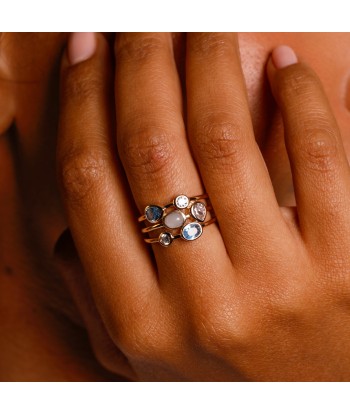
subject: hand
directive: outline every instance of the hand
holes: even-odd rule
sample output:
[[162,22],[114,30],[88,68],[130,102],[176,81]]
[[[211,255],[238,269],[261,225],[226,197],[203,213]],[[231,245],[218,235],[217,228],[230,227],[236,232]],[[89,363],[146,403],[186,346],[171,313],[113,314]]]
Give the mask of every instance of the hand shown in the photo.
[[[292,169],[297,209],[278,207],[269,175],[254,137],[240,64],[237,37],[230,34],[190,34],[187,38],[186,97],[182,92],[173,56],[171,36],[167,34],[124,34],[117,37],[115,45],[116,69],[115,77],[116,135],[115,139],[113,105],[110,96],[112,74],[108,46],[103,37],[86,35],[82,45],[80,35],[73,35],[62,66],[61,110],[58,146],[58,169],[63,198],[71,231],[100,315],[115,348],[126,357],[131,378],[142,380],[250,380],[260,381],[350,380],[350,182],[349,167],[336,123],[317,76],[304,64],[296,62],[293,52],[285,48],[275,50],[267,65],[271,88],[282,113],[286,145]],[[196,195],[205,191],[209,194],[218,222],[205,228],[202,236],[194,242],[176,241],[167,249],[155,243],[150,250],[143,240],[136,218],[150,202],[165,206],[177,194]]]

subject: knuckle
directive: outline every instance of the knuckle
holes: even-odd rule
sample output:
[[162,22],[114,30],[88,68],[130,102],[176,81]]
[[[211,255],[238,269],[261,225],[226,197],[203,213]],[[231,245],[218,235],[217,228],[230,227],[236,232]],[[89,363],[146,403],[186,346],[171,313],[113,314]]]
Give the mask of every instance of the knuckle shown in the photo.
[[121,137],[118,144],[120,155],[126,166],[135,174],[141,178],[145,176],[145,174],[149,176],[159,176],[159,173],[163,173],[167,176],[174,164],[174,158],[175,150],[173,142],[177,141],[167,133],[157,131],[153,129],[145,129],[129,137]]
[[158,55],[164,48],[164,42],[159,36],[151,35],[121,35],[116,43],[116,59],[118,60],[138,62],[139,63],[149,60]]
[[[224,332],[223,328],[216,325],[209,321],[202,319],[199,325],[197,325],[194,331],[194,337],[202,349],[211,354],[219,354],[222,350],[226,342],[227,344],[227,337]],[[232,340],[230,335],[228,347],[232,347]]]
[[279,90],[286,109],[294,113],[294,118],[298,121],[291,128],[291,132],[300,138],[300,145],[292,151],[297,152],[301,164],[308,169],[323,172],[330,172],[334,170],[337,164],[339,153],[339,132],[335,124],[329,116],[328,112],[320,103],[321,85],[319,80],[315,73],[304,64],[296,64],[277,74],[279,81]]
[[142,317],[122,331],[118,333],[118,343],[122,350],[131,361],[156,361],[163,360],[165,356],[172,348],[172,340],[167,334],[166,329],[159,323],[159,319],[155,318],[147,318]]
[[198,148],[198,151],[205,164],[206,160],[210,165],[214,161],[220,161],[220,166],[232,166],[232,163],[239,164],[243,159],[243,152],[246,134],[243,128],[238,124],[224,120],[220,121],[217,117],[208,117],[201,125],[197,135],[199,138],[196,143]]
[[99,186],[101,186],[106,169],[106,158],[102,151],[98,151],[91,149],[87,150],[74,151],[64,156],[59,163],[59,179],[65,196],[68,202],[77,203],[81,204],[91,192],[91,190]]
[[295,98],[296,96],[307,97],[314,89],[315,85],[320,85],[317,77],[312,70],[305,65],[301,63],[299,63],[288,68],[278,73],[278,83],[282,94],[286,98]]
[[213,55],[219,56],[224,55],[231,51],[232,51],[232,42],[229,41],[228,37],[223,35],[219,33],[203,33],[195,35],[195,39],[191,44],[191,52],[202,56]]
[[278,288],[271,291],[264,305],[265,311],[264,320],[274,327],[281,329],[290,328],[291,332],[300,330],[298,329],[308,322],[308,316],[314,316],[315,303],[310,302],[310,298],[317,297],[317,287],[313,284],[311,279],[306,279],[304,275],[312,275],[312,269],[310,263],[305,263],[297,266],[293,269],[285,270],[286,275],[294,275],[295,278],[290,280],[281,278],[279,282]]
[[222,305],[211,305],[206,307],[206,311],[202,310],[193,321],[191,325],[191,335],[198,347],[208,353],[215,355],[222,355],[226,352],[232,353],[237,348],[241,348],[245,342],[245,338],[239,333],[237,322],[232,316],[232,313]]
[[329,128],[317,128],[305,132],[305,138],[302,150],[302,161],[309,169],[321,172],[330,172],[334,170],[337,164],[338,153],[337,138],[334,132]]

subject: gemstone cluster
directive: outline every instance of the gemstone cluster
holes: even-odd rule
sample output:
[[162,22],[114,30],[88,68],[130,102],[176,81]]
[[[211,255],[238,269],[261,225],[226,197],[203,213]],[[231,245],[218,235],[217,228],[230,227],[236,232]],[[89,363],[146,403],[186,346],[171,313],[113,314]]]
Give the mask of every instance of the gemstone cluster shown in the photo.
[[181,237],[183,240],[192,241],[200,237],[203,231],[203,226],[202,224],[205,220],[207,213],[207,208],[204,203],[195,198],[191,199],[185,195],[182,194],[173,199],[173,203],[163,208],[157,205],[150,205],[145,208],[145,217],[153,226],[146,230],[150,232],[160,228],[165,228],[167,229],[158,235],[158,242],[163,246],[169,246],[175,238]]

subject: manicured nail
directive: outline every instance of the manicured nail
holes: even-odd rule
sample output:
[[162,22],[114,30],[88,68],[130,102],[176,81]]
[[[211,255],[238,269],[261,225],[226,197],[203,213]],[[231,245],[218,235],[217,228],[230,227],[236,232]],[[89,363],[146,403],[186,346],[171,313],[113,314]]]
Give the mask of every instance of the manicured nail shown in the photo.
[[68,58],[71,65],[74,65],[81,62],[86,60],[92,57],[96,49],[96,40],[95,33],[85,32],[77,32],[71,34],[68,43]]
[[274,66],[278,69],[280,69],[296,63],[298,62],[297,56],[296,55],[292,48],[288,46],[282,45],[277,47],[272,51],[272,55],[271,55]]

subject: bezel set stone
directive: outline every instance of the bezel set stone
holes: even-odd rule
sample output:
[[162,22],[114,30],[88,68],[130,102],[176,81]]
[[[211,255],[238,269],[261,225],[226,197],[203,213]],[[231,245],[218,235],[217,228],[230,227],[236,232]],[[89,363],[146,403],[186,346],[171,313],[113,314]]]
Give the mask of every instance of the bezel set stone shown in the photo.
[[207,205],[199,200],[208,198],[207,194],[190,198],[182,193],[174,198],[172,203],[163,207],[156,205],[148,205],[145,209],[144,217],[139,218],[139,220],[145,220],[154,225],[143,229],[142,232],[152,232],[165,227],[165,231],[160,232],[157,238],[145,239],[149,242],[157,242],[165,247],[170,246],[173,240],[180,237],[184,240],[191,241],[198,239],[203,234],[203,226],[211,223],[215,218],[204,224],[207,215],[208,209]]
[[164,211],[160,206],[154,205],[150,205],[145,208],[145,216],[147,220],[151,223],[156,223],[160,221],[162,219]]
[[182,212],[180,210],[174,209],[169,213],[165,215],[164,216],[162,222],[166,228],[171,229],[177,229],[182,227],[185,222],[187,218],[187,216]]
[[162,232],[159,236],[159,243],[163,246],[167,247],[168,246],[172,243],[173,239],[172,234],[169,232]]
[[206,217],[207,211],[205,204],[201,202],[195,202],[191,207],[191,213],[194,218],[203,223]]
[[197,222],[191,222],[187,224],[181,229],[181,237],[186,240],[188,241],[192,241],[198,238],[202,235],[203,229],[201,224]]
[[187,208],[189,204],[189,198],[185,195],[178,195],[174,200],[174,204],[177,208],[182,209]]

